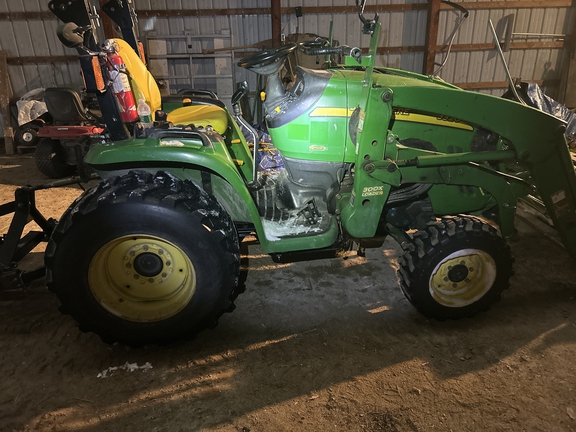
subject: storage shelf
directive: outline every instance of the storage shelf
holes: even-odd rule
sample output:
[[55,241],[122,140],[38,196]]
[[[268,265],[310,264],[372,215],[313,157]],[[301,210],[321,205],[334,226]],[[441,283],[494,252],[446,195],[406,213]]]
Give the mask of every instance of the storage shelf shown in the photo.
[[[173,85],[176,88],[184,86],[197,87],[196,80],[214,80],[200,84],[217,93],[220,99],[229,99],[233,93],[235,76],[234,67],[233,38],[231,34],[213,34],[193,35],[189,31],[176,35],[169,35],[147,34],[147,41],[155,47],[149,50],[150,54],[148,58],[152,62],[159,62],[158,69],[155,73],[155,78],[165,80],[171,93]],[[209,49],[224,50],[208,54],[201,53],[203,49]],[[180,74],[170,74],[171,71],[178,71]],[[189,73],[183,74],[186,70]]]

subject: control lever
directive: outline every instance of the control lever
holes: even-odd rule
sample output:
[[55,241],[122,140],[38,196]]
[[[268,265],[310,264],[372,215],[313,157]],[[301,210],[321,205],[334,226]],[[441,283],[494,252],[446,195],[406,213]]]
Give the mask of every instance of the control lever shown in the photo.
[[249,91],[247,81],[242,81],[244,82],[240,83],[240,87],[236,90],[232,96],[231,102],[234,107],[241,99],[243,97],[248,94]]
[[253,164],[252,181],[246,185],[253,190],[258,189],[261,187],[258,183],[257,178],[257,156],[259,141],[258,135],[255,129],[243,118],[239,101],[249,93],[248,85],[246,81],[245,81],[240,84],[239,89],[234,92],[231,100],[233,111],[233,116],[240,127],[246,129],[251,136],[253,141]]

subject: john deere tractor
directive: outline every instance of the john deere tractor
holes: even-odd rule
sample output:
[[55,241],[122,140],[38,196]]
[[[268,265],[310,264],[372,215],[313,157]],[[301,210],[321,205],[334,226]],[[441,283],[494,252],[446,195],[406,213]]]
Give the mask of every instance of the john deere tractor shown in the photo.
[[[380,27],[378,20],[364,17],[364,0],[358,6],[364,33],[371,35],[369,54],[363,56],[358,48],[338,47],[346,64],[319,71],[298,67],[290,85],[278,77],[287,56],[299,47],[291,44],[256,53],[240,61],[239,65],[268,78],[264,103],[268,131],[284,165],[274,172],[256,170],[257,136],[242,124],[238,101],[247,91],[244,87],[234,96],[234,113],[213,101],[216,123],[224,119],[223,127],[211,127],[211,122],[178,124],[157,118],[153,125],[136,125],[136,136],[91,148],[84,161],[104,180],[80,196],[67,210],[52,233],[45,255],[47,286],[60,297],[63,312],[74,316],[82,330],[95,332],[106,341],[140,345],[185,339],[214,324],[223,312],[231,311],[238,289],[240,240],[249,233],[256,236],[263,250],[277,261],[340,255],[351,248],[381,247],[388,235],[403,247],[399,272],[400,287],[410,302],[425,316],[442,320],[469,317],[489,308],[509,285],[514,259],[506,239],[515,233],[514,222],[517,199],[538,193],[572,257],[576,254],[576,178],[567,148],[563,121],[513,101],[463,90],[434,77],[375,66]],[[82,61],[86,81],[94,78],[93,61]],[[302,49],[318,54],[312,43]],[[506,170],[512,164],[522,169]]]

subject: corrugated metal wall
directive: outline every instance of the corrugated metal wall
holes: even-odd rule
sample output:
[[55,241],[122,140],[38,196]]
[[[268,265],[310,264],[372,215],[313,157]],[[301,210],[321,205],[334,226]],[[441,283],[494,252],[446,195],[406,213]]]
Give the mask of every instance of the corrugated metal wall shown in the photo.
[[[571,18],[572,14],[569,7],[555,7],[553,8],[535,8],[471,10],[469,18],[465,21],[455,39],[454,44],[478,44],[493,43],[493,36],[489,28],[488,20],[492,21],[499,36],[503,33],[506,17],[512,15],[514,19],[513,33],[552,34],[569,34],[572,30]],[[543,81],[548,94],[553,97],[558,97],[558,89],[567,57],[564,48],[546,48],[544,49],[512,49],[504,54],[512,77],[520,77],[525,80]],[[447,81],[455,83],[478,83],[506,81],[505,69],[495,49],[453,52],[440,76]],[[438,44],[447,40],[457,13],[445,11],[440,16]],[[512,42],[550,42],[563,39],[556,37],[533,36],[512,36]],[[504,89],[483,90],[483,92],[501,94]],[[465,0],[460,2],[465,7],[475,1]],[[441,62],[440,53],[435,60]]]
[[[565,7],[495,10],[473,9],[456,37],[455,43],[461,47],[452,53],[440,76],[448,81],[459,84],[472,83],[501,82],[506,80],[503,67],[494,49],[466,50],[461,45],[491,43],[492,39],[488,29],[489,17],[497,26],[505,15],[515,14],[514,32],[564,34],[571,32],[571,8]],[[181,35],[188,31],[193,35],[217,34],[230,30],[233,46],[248,45],[271,38],[271,22],[269,15],[170,17],[141,18],[139,24],[143,39],[147,31],[153,31],[157,35]],[[16,20],[0,20],[0,49],[8,51],[9,57],[74,55],[75,51],[63,47],[56,38],[55,31],[58,24],[57,19],[48,18],[34,21]],[[556,96],[566,59],[563,48],[544,49],[515,49],[505,54],[513,76],[529,80],[543,80],[551,96]],[[294,14],[282,16],[282,32],[286,34],[298,32],[328,35],[330,22],[334,21],[335,37],[341,44],[367,46],[369,41],[361,33],[357,15],[352,13],[306,14],[298,19]],[[14,93],[18,96],[33,88],[39,87],[71,85],[78,88],[81,84],[77,62],[69,63],[10,65],[9,72]],[[425,43],[427,9],[379,13],[383,28],[381,46],[396,47],[423,47]],[[137,10],[190,10],[220,8],[270,8],[270,0],[134,0]],[[419,72],[423,69],[424,54],[421,48],[413,52],[384,53],[379,57],[380,64]],[[47,10],[47,0],[0,0],[0,12],[30,12]],[[353,5],[353,0],[281,0],[282,8],[307,7],[333,7]],[[456,13],[443,9],[440,14],[438,43],[442,44],[453,29]],[[201,74],[210,72],[208,64],[192,71],[183,63],[172,67],[170,73],[183,76],[190,72]],[[369,0],[367,4],[427,4],[427,0]],[[235,73],[236,81],[247,79],[254,86],[256,76],[237,67]],[[543,37],[517,38],[512,41],[552,41],[556,39]],[[479,88],[483,91],[500,95],[504,89]],[[438,53],[435,60],[440,63],[444,54]],[[477,2],[464,0],[463,5]],[[183,47],[172,46],[173,51]],[[187,84],[183,78],[179,84]]]
[[[10,58],[37,56],[52,56],[75,55],[76,51],[64,47],[57,38],[56,29],[59,23],[57,19],[48,18],[40,20],[29,21],[25,20],[0,20],[0,50],[7,51]],[[82,81],[78,61],[62,63],[50,63],[15,65],[9,64],[9,73],[12,89],[15,96],[20,96],[28,91],[39,87],[62,86],[71,86],[78,89],[82,86]],[[33,12],[48,11],[47,0],[28,0],[24,1],[10,0],[0,0],[0,12],[12,13],[17,12]]]
[[[570,19],[572,15],[568,7],[530,8],[484,10],[471,10],[469,18],[464,22],[453,43],[461,48],[453,51],[440,75],[445,80],[487,93],[501,95],[505,88],[485,88],[488,82],[506,82],[504,68],[494,49],[475,49],[468,51],[461,47],[467,44],[491,44],[493,39],[488,27],[488,19],[492,20],[497,29],[502,30],[502,18],[511,14],[515,16],[514,33],[525,33],[568,34],[571,30]],[[247,16],[149,19],[141,23],[141,29],[154,29],[160,34],[177,34],[185,31],[217,33],[224,29],[231,29],[234,45],[247,45],[271,38],[270,18],[267,14]],[[551,96],[558,97],[558,90],[566,57],[563,49],[559,47],[542,49],[514,49],[504,54],[513,76],[528,80],[540,81]],[[329,35],[330,21],[334,22],[335,36],[341,43],[353,46],[368,46],[368,38],[361,35],[360,24],[356,14],[324,13],[296,18],[295,14],[282,16],[282,34],[313,33],[325,36]],[[383,27],[380,46],[393,47],[423,47],[425,43],[427,13],[426,9],[380,13],[380,21]],[[423,71],[424,51],[413,51],[381,54],[378,62],[382,65],[419,72]],[[206,1],[175,1],[171,2],[136,0],[137,8],[147,9],[207,7]],[[443,10],[440,14],[438,45],[447,42],[459,14],[452,10]],[[214,1],[213,8],[245,8],[270,6],[268,0],[221,1]],[[350,5],[347,0],[307,0],[305,7],[333,7]],[[237,81],[247,80],[254,87],[255,76],[237,67],[235,74]],[[513,42],[532,41],[553,41],[559,38],[539,37],[514,37]],[[427,4],[426,0],[411,1],[380,1],[376,4]],[[302,5],[302,0],[284,0],[281,7],[292,8]],[[437,53],[436,61],[439,65],[443,61],[445,52]],[[464,0],[463,5],[477,2]]]
[[[139,25],[142,39],[145,40],[147,34],[151,34],[155,37],[183,35],[188,32],[193,35],[218,35],[230,33],[231,37],[225,46],[240,46],[249,45],[271,38],[271,20],[269,15],[248,15],[242,16],[225,16],[178,17],[162,18],[157,17],[145,18],[140,18]],[[182,10],[242,8],[270,8],[270,0],[168,0],[164,1],[156,0],[135,0],[136,10],[157,10],[161,9],[176,10]],[[191,73],[202,76],[214,74],[214,58],[207,58],[204,62],[195,60],[191,68],[188,60],[169,60],[167,67],[170,73],[179,76],[183,76]],[[168,54],[194,52],[198,53],[205,49],[215,48],[208,37],[200,41],[196,40],[196,46],[190,50],[180,41],[174,41],[168,44],[167,48]],[[234,65],[233,72],[236,82],[247,80],[255,88],[256,75]],[[216,91],[216,81],[212,79],[194,79],[194,86],[199,87],[204,86],[211,90]],[[177,85],[170,88],[171,92],[190,85],[190,80],[177,80]],[[148,48],[151,55],[158,55],[153,46]],[[152,61],[152,69],[161,69]]]
[[[283,15],[283,32],[294,33],[297,28],[303,33],[314,33],[324,36],[329,36],[330,22],[334,21],[334,37],[343,45],[369,47],[369,37],[362,35],[360,22],[356,13],[325,13],[314,16],[304,16],[298,19],[293,15]],[[427,10],[417,10],[379,13],[382,30],[379,46],[399,47],[406,46],[423,46],[425,41]],[[418,72],[422,72],[423,52],[408,52],[404,53],[390,53],[380,55],[379,61],[380,65]],[[346,0],[313,0],[305,2],[305,6],[333,7],[354,5],[354,1]],[[367,5],[402,4],[428,4],[427,0],[398,0],[381,1],[368,1]],[[282,2],[282,5],[290,8],[302,5],[302,0],[287,0]],[[365,13],[366,18],[373,18],[373,13]]]
[[[271,19],[269,15],[247,15],[227,17],[192,17],[150,18],[140,19],[140,27],[143,35],[152,30],[159,35],[177,35],[189,31],[199,34],[217,34],[230,28],[234,46],[244,46],[271,39]],[[368,46],[369,38],[361,34],[361,24],[356,13],[324,13],[320,14],[306,14],[299,19],[294,15],[282,15],[282,33],[286,35],[298,33],[310,33],[325,36],[329,35],[331,21],[334,22],[334,36],[341,44],[353,46]],[[381,46],[401,46],[424,45],[427,10],[407,11],[380,14],[383,27]],[[197,0],[177,0],[169,1],[135,0],[136,8],[141,10],[209,8],[209,3],[213,3],[212,8],[270,8],[270,0]],[[380,64],[420,72],[422,72],[423,52],[412,52],[381,55]],[[283,0],[280,5],[284,8],[293,8],[297,6],[314,7],[350,6],[355,2],[348,0]],[[236,67],[235,76],[237,82],[247,80],[252,88],[255,87],[256,75]],[[427,0],[392,1],[397,4],[412,3],[426,4]],[[380,0],[377,4],[389,4]]]

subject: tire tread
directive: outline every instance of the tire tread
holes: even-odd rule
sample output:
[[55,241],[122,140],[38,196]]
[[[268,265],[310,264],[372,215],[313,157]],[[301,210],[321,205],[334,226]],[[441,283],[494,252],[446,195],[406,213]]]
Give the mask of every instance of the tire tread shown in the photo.
[[[413,234],[413,241],[403,246],[404,251],[402,256],[399,260],[398,276],[401,288],[407,299],[425,316],[441,320],[448,319],[456,319],[473,316],[480,312],[487,310],[493,303],[499,300],[502,292],[510,287],[509,280],[513,273],[513,259],[510,247],[500,235],[497,229],[489,223],[478,217],[466,215],[444,217],[437,221],[430,222],[426,228]],[[501,252],[503,262],[497,262],[498,268],[497,279],[502,282],[496,287],[491,288],[491,302],[481,302],[488,294],[476,302],[463,308],[446,308],[442,311],[430,296],[422,292],[428,290],[428,286],[422,286],[424,281],[418,281],[415,273],[426,266],[432,266],[431,262],[436,254],[444,248],[448,248],[456,241],[463,241],[467,236],[487,238],[490,243],[498,242],[497,246]]]
[[[234,282],[230,288],[229,295],[221,301],[218,310],[195,328],[194,332],[188,335],[185,339],[192,339],[201,329],[214,327],[221,315],[234,309],[234,301],[238,294],[237,285],[240,272],[239,257],[239,241],[234,224],[223,208],[215,199],[201,190],[189,180],[183,181],[170,174],[161,171],[154,175],[139,170],[123,176],[106,179],[76,199],[64,214],[53,233],[45,252],[45,262],[47,269],[46,280],[48,289],[58,295],[62,304],[61,311],[72,316],[72,308],[65,304],[66,288],[57,286],[54,282],[53,274],[54,259],[60,243],[74,224],[75,219],[84,217],[97,209],[123,202],[127,200],[157,205],[189,216],[214,227],[209,235],[223,250]],[[98,333],[102,340],[108,343],[121,342],[134,346],[143,345],[137,341],[120,340],[110,333],[103,333],[97,329],[88,321],[84,321],[81,316],[73,316],[82,331]],[[162,344],[174,341],[169,334],[164,339],[148,342]]]

